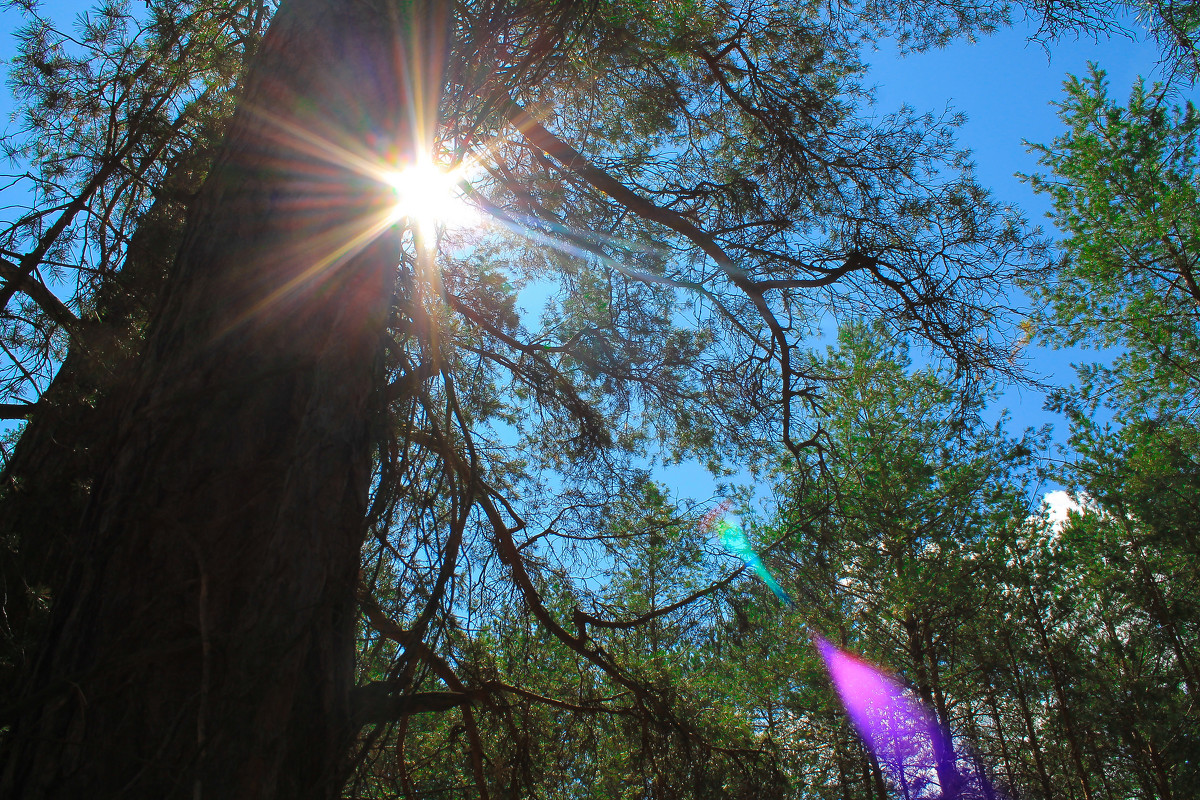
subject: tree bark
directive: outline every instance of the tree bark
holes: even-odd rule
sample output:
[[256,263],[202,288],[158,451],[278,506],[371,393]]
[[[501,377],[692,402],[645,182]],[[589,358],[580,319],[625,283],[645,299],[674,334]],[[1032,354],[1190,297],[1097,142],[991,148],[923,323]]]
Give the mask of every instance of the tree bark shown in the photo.
[[1045,798],[1049,799],[1055,796],[1038,739],[1034,717],[1028,701],[1028,690],[1022,679],[1020,660],[1010,638],[1005,634],[1004,641],[1010,657],[1011,671],[1016,691],[1015,696],[1019,705],[1025,725],[1034,766]]
[[1043,612],[1036,599],[1032,585],[1027,580],[1026,585],[1031,612],[1030,619],[1042,649],[1046,668],[1049,674],[1062,721],[1071,759],[1075,767],[1077,779],[1082,789],[1084,800],[1095,800],[1088,776],[1088,770],[1084,762],[1083,751],[1072,711],[1068,700],[1065,682],[1043,621]]
[[391,191],[360,165],[394,161],[400,144],[417,140],[411,104],[437,95],[414,84],[440,84],[439,51],[430,53],[414,30],[428,9],[374,0],[284,0],[246,79],[244,99],[192,212],[128,400],[115,446],[84,517],[78,558],[54,612],[49,637],[20,701],[0,764],[0,797],[330,798],[338,795],[353,730],[349,697],[353,682],[354,592],[372,462],[373,427],[381,405],[381,356],[400,241],[388,218]]
[[[183,226],[182,211],[168,196],[183,187],[175,186],[165,189],[140,222],[130,242],[123,269],[104,284],[96,296],[97,318],[81,329],[50,386],[40,398],[0,478],[0,710],[10,706],[12,693],[31,667],[29,657],[44,634],[49,620],[49,605],[59,594],[75,551],[72,545],[91,493],[111,449],[121,411],[122,390],[127,389],[143,339],[147,313],[161,289]],[[172,171],[171,183],[185,182],[193,160],[209,161],[201,155],[189,155],[188,163]]]
[[1021,800],[1015,775],[1004,730],[1004,721],[1000,712],[996,698],[995,685],[990,669],[985,677],[985,696],[988,703],[989,712],[993,722],[1008,785],[1006,795],[1013,800]]
[[[956,765],[957,759],[949,733],[949,723],[944,705],[935,703],[934,692],[925,661],[926,647],[921,629],[926,628],[910,609],[903,624],[909,640],[909,654],[913,665],[917,691],[927,708],[934,709],[937,713],[938,727],[932,733],[933,738],[932,745],[937,776],[942,798],[946,800],[957,800],[962,794],[962,780]],[[930,652],[931,661],[937,656]]]
[[[213,97],[233,88],[213,85],[176,112],[169,125],[160,124],[172,98],[194,93],[194,87],[182,88],[167,75],[126,122],[127,132],[96,156],[96,173],[80,188],[72,202],[38,240],[36,247],[18,261],[22,271],[32,272],[70,233],[70,224],[90,205],[95,204],[105,182],[117,175],[137,184],[158,167],[164,170],[147,209],[138,215],[117,273],[98,276],[99,284],[86,305],[91,309],[80,320],[53,295],[34,279],[19,283],[45,311],[59,305],[71,321],[61,323],[70,335],[70,347],[54,378],[26,416],[27,423],[0,477],[0,709],[9,709],[13,693],[28,675],[31,655],[46,632],[52,606],[68,573],[81,518],[112,447],[126,394],[145,341],[150,314],[156,306],[184,230],[189,208],[211,167],[216,148],[215,138],[230,115],[210,107]],[[245,65],[260,41],[264,23],[259,15],[248,28],[226,19],[228,37],[217,37],[217,50],[201,49],[201,61],[208,66],[232,56]],[[130,77],[181,67],[185,52],[171,45],[141,66],[130,65]],[[180,33],[206,27],[203,11],[180,20]],[[262,13],[266,0],[251,4]]]

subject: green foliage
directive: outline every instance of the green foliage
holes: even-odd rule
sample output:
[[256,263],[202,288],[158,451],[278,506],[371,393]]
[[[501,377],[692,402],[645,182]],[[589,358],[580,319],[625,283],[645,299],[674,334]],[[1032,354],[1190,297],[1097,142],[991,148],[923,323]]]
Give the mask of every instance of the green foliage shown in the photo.
[[[1031,468],[1043,440],[980,421],[991,392],[934,367],[915,369],[901,340],[915,334],[969,378],[1014,372],[1004,331],[1013,281],[1027,278],[1043,254],[1016,211],[993,202],[953,140],[959,120],[909,112],[865,115],[863,48],[884,34],[915,50],[986,32],[1009,18],[1005,3],[849,3],[604,2],[457,3],[436,151],[450,160],[477,158],[472,196],[512,225],[443,238],[434,276],[411,250],[400,254],[386,354],[362,582],[358,683],[368,698],[353,797],[468,795],[615,798],[884,797],[883,776],[843,720],[806,636],[813,627],[897,671],[957,734],[959,769],[1000,774],[1013,796],[1061,796],[1096,769],[1122,796],[1186,786],[1193,773],[1155,762],[1195,758],[1180,680],[1195,679],[1195,582],[1161,579],[1195,567],[1196,433],[1177,419],[1131,424],[1117,438],[1077,425],[1078,483],[1105,508],[1058,533],[1028,517]],[[101,361],[81,322],[123,325],[122,357],[134,358],[184,214],[206,169],[270,5],[168,2],[137,10],[106,2],[69,36],[30,8],[13,74],[24,126],[4,142],[35,194],[3,230],[5,255],[28,263],[34,286],[4,274],[4,289],[19,307],[2,319],[4,395],[82,410],[124,389],[117,377],[58,400],[44,390],[69,351],[91,369]],[[1059,341],[1128,344],[1126,360],[1091,374],[1087,397],[1113,387],[1127,410],[1149,402],[1185,416],[1197,407],[1194,287],[1196,115],[1139,88],[1126,110],[1109,103],[1099,75],[1069,84],[1068,135],[1043,152],[1059,222],[1070,232],[1062,281],[1046,293]],[[702,460],[714,470],[777,463],[785,446],[800,462],[781,474],[779,515],[746,531],[803,610],[787,616],[760,583],[698,530],[695,511],[645,479],[644,460]],[[828,355],[807,354],[803,338],[828,314],[869,320],[845,326]],[[29,460],[39,487],[61,478],[86,503],[92,473]],[[131,283],[135,234],[161,280]],[[522,291],[548,292],[541,315],[521,313]],[[44,278],[70,295],[64,306],[36,292]],[[63,430],[32,418],[29,427],[51,441]],[[1136,713],[1113,721],[1103,708],[1121,701]],[[1088,16],[1089,9],[1049,4],[1045,10]]]
[[[1194,602],[1198,569],[1196,496],[1200,438],[1194,425],[1200,408],[1200,328],[1200,292],[1194,275],[1199,244],[1197,141],[1200,119],[1190,103],[1172,108],[1166,89],[1136,84],[1125,107],[1110,100],[1104,73],[1094,66],[1087,79],[1070,78],[1060,113],[1068,130],[1051,145],[1035,147],[1052,175],[1032,177],[1033,186],[1054,198],[1054,219],[1066,235],[1058,280],[1042,290],[1047,309],[1040,333],[1053,344],[1118,348],[1111,363],[1079,367],[1080,385],[1058,390],[1052,402],[1070,424],[1069,447],[1053,474],[1086,503],[1059,534],[1017,551],[1015,562],[1025,574],[1024,600],[1035,635],[1029,647],[1052,665],[1049,687],[1068,748],[1061,757],[1088,792],[1102,789],[1117,796],[1168,797],[1197,782],[1197,740],[1191,702],[1196,687],[1197,607]],[[1098,419],[1098,408],[1113,413],[1111,424]]]
[[[790,471],[779,526],[791,538],[775,555],[782,581],[798,597],[811,624],[897,672],[952,732],[959,774],[984,776],[1007,795],[1054,798],[1082,787],[1114,797],[1170,797],[1195,780],[1196,740],[1191,705],[1197,631],[1195,538],[1183,530],[1191,512],[1189,433],[1145,430],[1118,461],[1095,440],[1073,440],[1091,459],[1069,473],[1097,504],[1059,529],[1030,511],[1029,489],[1046,438],[1029,430],[1017,439],[979,420],[989,393],[963,391],[933,369],[914,369],[904,347],[890,342],[871,326],[851,325],[840,331],[838,348],[813,363],[847,378],[830,384],[822,403],[826,450],[821,478]],[[839,782],[827,777],[826,790],[847,797],[873,797],[877,791],[868,755],[839,749],[836,730],[812,726],[803,741],[839,767]],[[1166,486],[1171,477],[1181,481],[1177,493]]]
[[1053,220],[1065,234],[1058,280],[1045,284],[1041,294],[1049,310],[1040,332],[1052,344],[1123,348],[1111,366],[1092,366],[1083,371],[1083,394],[1092,402],[1103,396],[1111,406],[1138,414],[1145,408],[1191,416],[1200,410],[1200,291],[1195,268],[1200,257],[1200,192],[1197,153],[1200,118],[1191,104],[1172,108],[1161,88],[1136,85],[1125,108],[1110,100],[1103,72],[1095,67],[1086,79],[1071,77],[1065,84],[1067,97],[1059,106],[1067,131],[1050,146],[1033,146],[1053,175],[1030,177],[1033,187],[1053,197]]
[[[771,748],[752,723],[771,675],[764,663],[737,658],[725,642],[727,619],[711,588],[714,551],[690,514],[682,513],[656,484],[646,482],[629,494],[592,537],[598,555],[593,562],[602,591],[586,606],[563,577],[549,576],[538,588],[548,610],[586,626],[589,650],[622,666],[617,672],[602,669],[586,655],[549,635],[530,608],[516,599],[497,614],[468,618],[466,626],[447,629],[441,651],[446,670],[416,673],[417,690],[446,690],[446,675],[488,690],[469,715],[416,715],[400,725],[388,724],[369,736],[360,787],[414,794],[463,790],[475,780],[468,769],[447,768],[445,754],[463,746],[463,738],[475,737],[487,764],[480,776],[493,796],[575,798],[757,797],[763,786],[782,789],[785,784]],[[772,609],[765,609],[746,624],[765,634],[774,624]],[[765,654],[770,647],[764,640],[753,647]]]

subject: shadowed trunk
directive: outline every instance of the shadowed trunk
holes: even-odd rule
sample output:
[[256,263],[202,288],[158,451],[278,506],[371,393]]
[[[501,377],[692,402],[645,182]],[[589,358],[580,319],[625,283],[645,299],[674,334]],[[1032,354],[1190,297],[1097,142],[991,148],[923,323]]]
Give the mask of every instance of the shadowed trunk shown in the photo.
[[1026,586],[1031,613],[1029,617],[1032,623],[1042,649],[1042,654],[1051,682],[1067,741],[1069,753],[1076,770],[1076,778],[1083,792],[1084,800],[1094,800],[1094,794],[1088,779],[1089,770],[1084,761],[1083,751],[1073,713],[1069,703],[1063,673],[1050,641],[1044,621],[1044,614],[1036,598],[1032,586],[1026,578]]
[[384,163],[397,155],[397,142],[413,142],[405,64],[431,63],[399,7],[377,2],[284,1],[247,76],[244,100],[192,212],[124,412],[117,439],[80,528],[79,557],[56,606],[48,641],[22,694],[1,764],[0,795],[26,798],[96,796],[255,798],[327,798],[337,796],[353,731],[349,701],[353,678],[354,591],[372,461],[372,429],[380,403],[380,358],[399,243],[387,216],[391,190],[350,163]]
[[[79,333],[50,386],[40,397],[0,479],[0,710],[9,706],[15,686],[31,667],[30,655],[46,632],[50,603],[58,596],[67,574],[84,509],[111,449],[123,399],[142,344],[147,311],[159,294],[182,228],[181,204],[170,201],[161,195],[139,222],[121,272],[107,280],[96,296],[97,318]],[[191,170],[179,167],[172,175],[172,185],[185,182]]]

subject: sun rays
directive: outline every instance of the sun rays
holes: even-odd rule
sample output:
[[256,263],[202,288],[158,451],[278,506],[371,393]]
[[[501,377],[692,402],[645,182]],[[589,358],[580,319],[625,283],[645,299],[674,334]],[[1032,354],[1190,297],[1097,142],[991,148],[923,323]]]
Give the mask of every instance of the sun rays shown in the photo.
[[[379,146],[389,136],[368,136],[252,107],[246,109],[261,121],[261,134],[282,157],[270,165],[292,188],[280,194],[286,199],[274,211],[293,217],[295,234],[258,264],[279,278],[217,336],[225,335],[271,309],[284,314],[292,301],[331,282],[379,237],[398,233],[397,264],[411,258],[419,294],[431,299],[442,296],[440,258],[452,257],[477,237],[505,231],[539,247],[548,247],[575,258],[619,272],[630,280],[694,290],[703,288],[637,267],[636,253],[669,258],[671,249],[572,224],[537,205],[509,171],[490,167],[495,161],[503,165],[508,137],[499,135],[462,150],[453,159],[436,136],[435,116],[410,94],[412,123],[407,132],[411,139],[404,147]],[[488,189],[516,197],[507,204]]]
[[406,219],[422,237],[428,240],[433,238],[438,227],[459,228],[474,226],[481,222],[479,213],[465,198],[462,186],[468,167],[465,163],[447,171],[428,159],[423,159],[401,169],[383,173],[383,179],[395,191],[396,201],[392,211],[393,220]]

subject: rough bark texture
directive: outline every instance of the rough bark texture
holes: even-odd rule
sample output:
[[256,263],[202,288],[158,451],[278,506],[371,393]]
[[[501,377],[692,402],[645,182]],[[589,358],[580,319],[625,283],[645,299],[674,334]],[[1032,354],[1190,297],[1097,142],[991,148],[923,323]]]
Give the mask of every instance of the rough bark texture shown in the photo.
[[[44,635],[49,618],[49,602],[59,595],[67,575],[80,522],[105,458],[110,456],[124,394],[128,387],[144,337],[147,312],[159,295],[182,229],[182,204],[170,200],[170,192],[187,188],[191,163],[179,166],[172,174],[173,187],[167,187],[140,221],[122,270],[103,285],[95,298],[96,316],[77,336],[50,386],[40,398],[0,478],[0,710],[10,707],[19,679],[31,669],[30,656]],[[202,153],[191,159],[208,163]]]
[[396,155],[393,143],[410,139],[403,70],[411,43],[399,8],[379,2],[284,0],[246,81],[244,101],[192,212],[129,399],[107,471],[97,484],[80,533],[81,554],[53,614],[52,628],[0,759],[0,797],[325,798],[338,795],[351,728],[349,698],[353,680],[354,591],[371,466],[371,432],[379,394],[378,369],[398,245],[395,232],[381,223],[390,197],[386,187],[346,165],[345,151],[378,163]]

